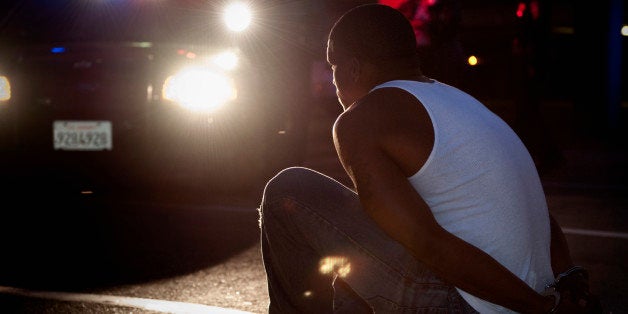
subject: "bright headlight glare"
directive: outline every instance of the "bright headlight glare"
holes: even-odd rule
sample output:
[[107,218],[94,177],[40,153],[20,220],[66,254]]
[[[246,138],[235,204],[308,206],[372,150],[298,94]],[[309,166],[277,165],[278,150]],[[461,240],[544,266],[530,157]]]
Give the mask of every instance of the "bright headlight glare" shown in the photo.
[[212,63],[218,66],[223,69],[228,70],[232,70],[236,68],[238,64],[239,60],[237,54],[231,51],[226,51],[216,55],[212,58]]
[[0,101],[6,101],[10,99],[11,97],[11,88],[9,80],[6,76],[0,76]]
[[180,105],[192,111],[205,112],[210,112],[237,98],[237,91],[231,79],[223,74],[207,68],[190,68],[182,71],[175,75],[168,77],[165,82],[163,88],[163,98],[169,100],[175,101]]
[[251,10],[249,6],[243,3],[233,3],[226,8],[224,15],[224,19],[227,26],[230,30],[238,32],[245,30],[250,24],[252,19],[252,14]]

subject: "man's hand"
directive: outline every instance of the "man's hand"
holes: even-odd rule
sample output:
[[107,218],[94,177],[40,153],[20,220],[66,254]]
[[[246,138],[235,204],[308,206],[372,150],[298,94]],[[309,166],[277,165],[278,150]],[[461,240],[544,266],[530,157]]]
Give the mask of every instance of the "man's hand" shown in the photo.
[[556,313],[589,313],[593,314],[602,313],[602,309],[601,304],[598,298],[589,291],[588,274],[586,270],[580,267],[574,267],[569,270],[559,275],[556,280],[555,284],[555,288],[560,294],[560,302],[556,311]]

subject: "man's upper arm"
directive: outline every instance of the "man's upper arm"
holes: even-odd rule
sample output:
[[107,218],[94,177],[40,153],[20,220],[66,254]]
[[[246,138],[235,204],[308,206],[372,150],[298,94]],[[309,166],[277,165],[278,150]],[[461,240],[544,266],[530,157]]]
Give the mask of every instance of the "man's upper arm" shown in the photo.
[[389,235],[416,253],[427,249],[426,245],[434,243],[434,237],[439,235],[443,230],[435,220],[428,206],[410,184],[394,155],[387,151],[385,141],[392,135],[386,133],[396,128],[387,125],[390,120],[382,116],[387,113],[369,109],[377,109],[377,104],[364,103],[362,108],[351,109],[340,116],[334,126],[334,140],[340,161],[353,181],[357,192],[366,211]]

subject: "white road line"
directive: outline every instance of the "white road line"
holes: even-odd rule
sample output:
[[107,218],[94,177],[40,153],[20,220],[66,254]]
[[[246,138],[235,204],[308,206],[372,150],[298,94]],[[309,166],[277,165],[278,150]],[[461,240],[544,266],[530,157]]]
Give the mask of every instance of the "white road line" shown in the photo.
[[[125,306],[166,313],[189,314],[254,314],[249,312],[205,305],[201,304],[162,300],[143,298],[117,296],[60,292],[40,291],[35,291],[12,287],[0,286],[0,293],[22,296],[63,301],[82,302],[96,303],[115,306]],[[563,232],[567,234],[628,239],[628,233],[574,228],[562,228]]]
[[237,310],[211,306],[201,304],[180,302],[154,299],[116,296],[60,292],[40,291],[35,291],[11,287],[0,286],[0,293],[45,299],[76,302],[87,302],[115,306],[121,306],[138,308],[146,310],[168,313],[187,314],[252,314],[254,313]]
[[597,230],[582,229],[574,228],[561,228],[565,234],[569,234],[582,235],[600,237],[608,237],[613,238],[628,239],[628,233],[616,232]]

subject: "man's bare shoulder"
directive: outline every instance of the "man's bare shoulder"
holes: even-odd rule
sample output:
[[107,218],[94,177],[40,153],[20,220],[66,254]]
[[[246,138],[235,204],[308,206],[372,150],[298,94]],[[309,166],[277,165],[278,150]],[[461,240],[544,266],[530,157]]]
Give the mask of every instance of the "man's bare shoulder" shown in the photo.
[[375,89],[351,106],[350,109],[354,109],[360,112],[375,114],[384,114],[388,115],[394,113],[396,109],[400,109],[400,105],[408,104],[415,106],[418,102],[418,100],[408,92],[400,88],[394,87],[385,87],[381,88]]
[[394,87],[378,88],[371,92],[353,104],[339,116],[336,122],[343,121],[340,123],[359,124],[354,126],[355,128],[362,124],[364,128],[367,128],[389,122],[399,122],[397,118],[404,115],[404,113],[407,109],[414,108],[419,104],[418,100],[408,92],[399,88]]
[[432,124],[427,112],[416,97],[404,90],[392,87],[378,89],[373,91],[350,107],[338,117],[334,126],[334,138],[337,148],[356,154],[367,149],[375,149],[383,151],[397,163],[404,171],[408,175],[417,171],[419,166],[427,159],[434,143],[434,134]]
[[351,129],[360,130],[360,134],[377,134],[384,135],[390,132],[409,131],[415,130],[422,125],[427,125],[431,128],[429,118],[419,100],[414,96],[408,92],[402,89],[394,87],[386,87],[374,90],[352,105],[339,116],[336,123]]

